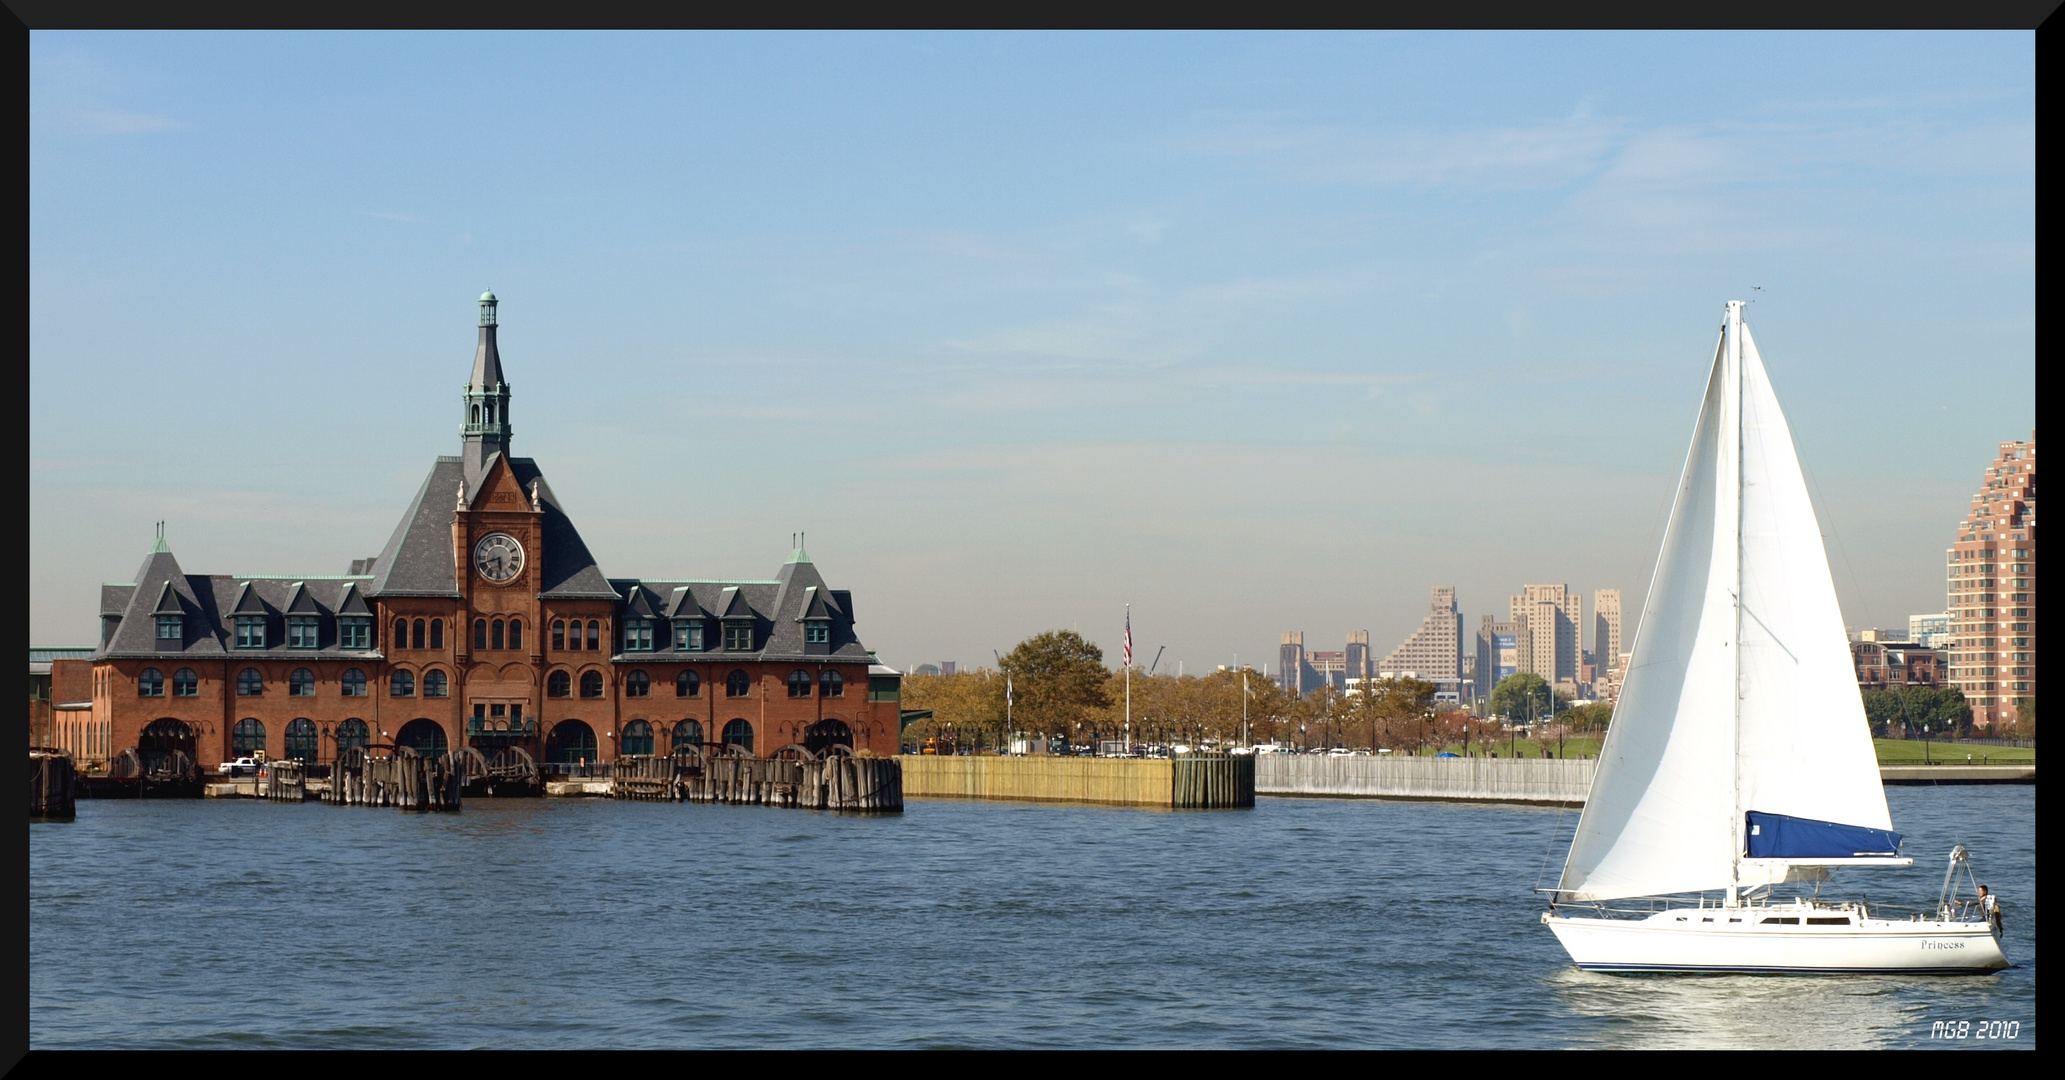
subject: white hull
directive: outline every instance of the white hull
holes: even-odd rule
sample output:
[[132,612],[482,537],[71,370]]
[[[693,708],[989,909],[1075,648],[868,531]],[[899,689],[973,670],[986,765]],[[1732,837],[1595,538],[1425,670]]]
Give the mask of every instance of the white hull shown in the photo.
[[2011,966],[1986,924],[1966,921],[1897,921],[1869,918],[1860,906],[1793,905],[1669,909],[1641,919],[1589,918],[1547,913],[1542,918],[1581,969],[1610,972],[1883,973],[1931,974],[1971,974],[1992,972]]

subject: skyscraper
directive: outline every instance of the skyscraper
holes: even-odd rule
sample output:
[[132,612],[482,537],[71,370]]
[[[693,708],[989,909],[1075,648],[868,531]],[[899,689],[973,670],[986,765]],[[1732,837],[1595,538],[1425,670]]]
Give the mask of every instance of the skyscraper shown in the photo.
[[1581,655],[1582,596],[1571,592],[1564,584],[1528,584],[1508,601],[1511,619],[1520,629],[1520,670],[1539,674],[1546,682],[1573,692],[1580,674]]
[[1435,587],[1431,590],[1430,609],[1419,628],[1378,664],[1377,678],[1408,676],[1434,683],[1437,689],[1436,700],[1461,701],[1461,630],[1462,618],[1455,603],[1455,591],[1452,587]]
[[1310,667],[1306,662],[1302,631],[1285,631],[1281,637],[1278,677],[1280,684],[1293,693],[1303,693],[1307,688]]
[[2016,720],[2017,706],[2035,697],[2035,440],[2003,442],[1947,554],[1947,588],[1951,635],[1949,682],[1963,692],[1972,706],[1974,725],[1989,728]]
[[1498,681],[1518,671],[1518,628],[1514,622],[1494,622],[1492,615],[1486,614],[1482,618],[1477,640],[1474,670],[1476,699],[1481,702],[1487,701]]
[[1593,626],[1593,645],[1594,661],[1600,681],[1609,679],[1622,648],[1621,597],[1619,589],[1600,589],[1595,592]]

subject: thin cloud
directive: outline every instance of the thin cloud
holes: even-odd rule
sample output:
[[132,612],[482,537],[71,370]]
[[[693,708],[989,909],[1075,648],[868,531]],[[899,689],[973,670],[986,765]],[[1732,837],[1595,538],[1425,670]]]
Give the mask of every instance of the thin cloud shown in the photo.
[[55,118],[61,128],[74,134],[89,135],[130,135],[180,129],[188,126],[186,122],[163,115],[122,110],[104,109],[67,109],[56,112]]
[[375,211],[365,210],[359,210],[360,215],[381,219],[409,223],[427,223],[428,219],[410,215]]
[[1607,120],[1579,117],[1536,125],[1449,131],[1409,130],[1378,133],[1339,127],[1290,128],[1248,125],[1191,140],[1188,147],[1197,153],[1250,160],[1281,178],[1304,183],[1386,187],[1510,190],[1554,188],[1591,175],[1603,166],[1622,137],[1622,124]]

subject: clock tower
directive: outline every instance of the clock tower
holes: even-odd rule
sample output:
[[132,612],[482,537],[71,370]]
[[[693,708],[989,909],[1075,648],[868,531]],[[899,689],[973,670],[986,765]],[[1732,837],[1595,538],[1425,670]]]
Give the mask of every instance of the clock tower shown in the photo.
[[481,295],[477,347],[471,375],[463,393],[463,460],[468,487],[477,485],[491,458],[497,454],[508,455],[512,429],[509,422],[510,386],[504,381],[497,345],[497,299],[491,291]]

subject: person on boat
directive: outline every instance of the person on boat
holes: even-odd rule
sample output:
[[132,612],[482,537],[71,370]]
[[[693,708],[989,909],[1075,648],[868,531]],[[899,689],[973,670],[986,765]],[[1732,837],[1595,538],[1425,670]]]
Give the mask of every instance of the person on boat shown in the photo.
[[2002,912],[1996,896],[1990,892],[1986,884],[1978,887],[1980,911],[1996,933],[2001,932],[2003,928]]

